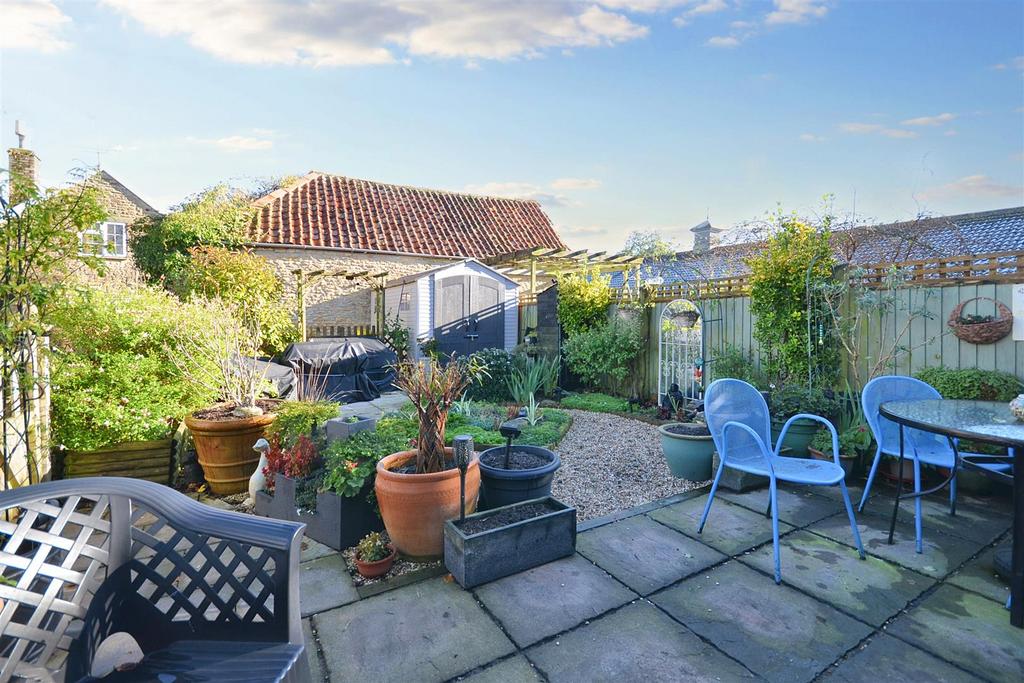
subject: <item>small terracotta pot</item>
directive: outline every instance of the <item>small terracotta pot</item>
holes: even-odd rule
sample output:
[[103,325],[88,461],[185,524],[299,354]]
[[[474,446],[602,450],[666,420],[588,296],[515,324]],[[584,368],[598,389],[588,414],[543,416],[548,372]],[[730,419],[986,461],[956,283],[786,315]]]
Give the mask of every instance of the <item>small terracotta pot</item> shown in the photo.
[[[414,560],[436,559],[443,555],[443,526],[445,521],[459,516],[460,472],[455,468],[436,473],[420,474],[402,474],[390,471],[406,464],[416,456],[416,451],[410,450],[390,455],[377,462],[375,490],[378,504],[389,537],[398,551]],[[474,454],[466,473],[465,512],[469,514],[475,511],[480,487],[479,458]],[[453,449],[445,448],[446,456],[451,457]]]
[[221,495],[226,495],[247,492],[248,481],[258,465],[261,456],[253,448],[253,444],[264,435],[265,428],[277,417],[273,413],[258,416],[220,421],[199,419],[191,416],[185,417],[185,423],[192,434],[199,462],[212,492]]
[[391,553],[386,557],[380,560],[373,562],[365,562],[359,559],[357,554],[355,560],[356,567],[359,574],[365,578],[376,578],[385,574],[392,568],[396,558],[397,552],[392,544],[387,545],[391,549]]

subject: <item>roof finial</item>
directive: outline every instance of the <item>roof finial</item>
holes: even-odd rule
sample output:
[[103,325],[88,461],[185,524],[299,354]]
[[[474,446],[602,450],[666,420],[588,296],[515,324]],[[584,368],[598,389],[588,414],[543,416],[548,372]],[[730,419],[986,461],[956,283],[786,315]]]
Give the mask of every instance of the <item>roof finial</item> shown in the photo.
[[20,120],[15,120],[15,133],[18,139],[18,148],[24,148],[24,143],[25,135],[21,128],[21,124]]

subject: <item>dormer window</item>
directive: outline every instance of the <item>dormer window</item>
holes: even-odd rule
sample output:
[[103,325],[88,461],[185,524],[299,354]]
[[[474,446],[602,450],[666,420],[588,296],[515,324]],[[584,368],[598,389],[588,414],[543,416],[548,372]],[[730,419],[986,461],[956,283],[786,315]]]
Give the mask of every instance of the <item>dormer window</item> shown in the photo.
[[81,233],[81,241],[80,254],[98,256],[108,258],[126,258],[126,227],[124,223],[114,222],[103,222],[95,224],[92,228],[85,230]]

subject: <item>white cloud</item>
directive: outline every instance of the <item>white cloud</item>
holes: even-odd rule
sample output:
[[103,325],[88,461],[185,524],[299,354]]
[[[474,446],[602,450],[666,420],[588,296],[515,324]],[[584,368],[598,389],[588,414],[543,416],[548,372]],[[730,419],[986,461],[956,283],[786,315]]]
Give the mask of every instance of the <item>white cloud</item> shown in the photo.
[[774,0],[774,10],[765,17],[765,25],[798,24],[806,23],[814,19],[824,18],[828,11],[828,4],[822,0]]
[[320,67],[393,63],[413,56],[470,60],[536,57],[548,50],[612,45],[640,38],[648,34],[648,28],[607,7],[636,11],[666,7],[671,3],[558,0],[524,0],[513,3],[498,3],[487,0],[399,0],[295,3],[288,0],[219,0],[213,3],[190,0],[164,0],[158,3],[133,0],[101,0],[104,4],[141,23],[144,28],[160,36],[184,36],[193,46],[226,61],[254,64],[282,64]]
[[216,147],[223,150],[235,152],[244,151],[259,151],[273,148],[273,140],[268,137],[274,132],[261,129],[258,129],[258,134],[254,130],[254,135],[234,135],[218,138],[187,138],[189,142]]
[[1024,56],[1018,56],[1005,63],[994,64],[992,68],[999,70],[1013,69],[1016,70],[1024,70]]
[[839,129],[847,133],[860,134],[875,134],[896,139],[906,139],[919,137],[915,131],[888,127],[881,124],[867,123],[843,123],[839,125]]
[[68,49],[71,44],[59,36],[64,28],[71,23],[71,19],[51,0],[0,0],[0,16],[2,16],[4,28],[0,35],[0,49],[28,50],[45,53],[55,53]]
[[942,134],[947,137],[952,137],[957,135],[958,133],[956,130],[952,129],[948,129]]
[[557,226],[556,229],[559,234],[566,239],[577,239],[590,238],[612,234],[612,230],[608,228],[597,226]]
[[535,184],[530,183],[514,182],[490,182],[482,184],[474,184],[466,185],[464,190],[469,193],[488,196],[535,200],[546,206],[553,207],[567,206],[571,203],[568,197],[545,189]]
[[938,126],[951,121],[958,117],[954,114],[946,112],[933,116],[926,116],[908,119],[901,122],[902,125],[917,126]]
[[725,48],[730,48],[737,47],[741,41],[737,36],[713,36],[707,40],[705,44],[710,47]]
[[800,140],[804,142],[817,143],[825,142],[826,138],[822,136],[810,133],[804,133],[799,136]]
[[979,174],[964,177],[949,183],[928,189],[921,194],[921,198],[926,200],[968,198],[1013,198],[1017,201],[1024,200],[1024,188],[1020,185],[1009,185],[998,183],[985,175]]
[[567,177],[555,179],[551,182],[550,187],[556,190],[587,190],[599,188],[602,184],[601,180],[590,178],[580,178]]
[[697,0],[695,4],[673,19],[675,25],[680,27],[685,26],[692,22],[695,18],[720,12],[728,9],[729,6],[725,0]]

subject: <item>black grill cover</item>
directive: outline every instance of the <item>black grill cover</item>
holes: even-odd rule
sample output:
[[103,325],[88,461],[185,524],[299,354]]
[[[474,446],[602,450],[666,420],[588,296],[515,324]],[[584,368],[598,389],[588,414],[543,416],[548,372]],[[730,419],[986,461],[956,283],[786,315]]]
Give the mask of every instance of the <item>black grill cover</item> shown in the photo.
[[307,382],[315,382],[327,371],[326,397],[331,400],[347,403],[372,400],[379,397],[382,392],[393,390],[395,376],[394,367],[397,363],[397,354],[377,338],[353,337],[349,338],[336,338],[292,344],[283,352],[280,362],[285,365],[294,366]]

